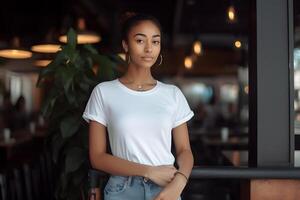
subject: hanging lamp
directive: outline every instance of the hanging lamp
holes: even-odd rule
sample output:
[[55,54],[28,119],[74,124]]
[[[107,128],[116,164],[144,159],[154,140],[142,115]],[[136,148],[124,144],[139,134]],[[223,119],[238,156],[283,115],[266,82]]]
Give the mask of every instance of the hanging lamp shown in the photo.
[[12,48],[2,49],[0,51],[0,56],[4,58],[15,59],[24,59],[31,58],[33,53],[20,47],[20,39],[18,37],[14,37],[12,43]]
[[[101,41],[101,36],[91,31],[86,31],[86,28],[85,21],[83,18],[79,18],[78,21],[77,41],[78,44],[92,44],[97,43]],[[63,35],[59,37],[59,41],[63,43],[67,43],[67,36],[65,35]]]
[[34,45],[31,47],[31,51],[39,53],[43,53],[50,54],[55,53],[59,51],[61,46],[60,44],[56,43],[54,35],[53,27],[48,33],[46,36],[45,42],[38,44]]

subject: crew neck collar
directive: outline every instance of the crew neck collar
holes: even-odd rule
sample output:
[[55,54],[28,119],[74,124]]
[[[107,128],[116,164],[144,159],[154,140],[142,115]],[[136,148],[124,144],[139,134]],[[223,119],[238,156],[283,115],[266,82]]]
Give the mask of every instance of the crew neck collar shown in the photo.
[[131,89],[124,85],[119,79],[118,77],[117,79],[115,79],[116,82],[121,88],[129,93],[137,95],[142,95],[152,93],[157,90],[160,85],[160,81],[156,80],[157,83],[156,84],[154,87],[148,90],[144,91],[139,91]]

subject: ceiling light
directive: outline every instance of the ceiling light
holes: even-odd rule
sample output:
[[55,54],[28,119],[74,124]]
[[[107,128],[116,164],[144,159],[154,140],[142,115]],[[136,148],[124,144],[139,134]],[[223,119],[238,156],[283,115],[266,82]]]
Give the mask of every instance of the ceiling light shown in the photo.
[[31,47],[31,50],[35,52],[42,53],[55,53],[60,50],[60,45],[54,44],[38,44],[40,45],[35,45]]
[[234,42],[235,47],[237,48],[241,48],[242,44],[241,41],[237,40]]
[[0,56],[5,58],[14,59],[22,59],[31,58],[32,56],[32,52],[25,50],[20,48],[20,42],[18,37],[14,37],[16,38],[13,38],[13,42],[12,48],[4,49],[0,50]]
[[5,58],[16,59],[23,59],[30,58],[32,57],[32,53],[30,51],[15,49],[2,49],[4,50],[0,50],[0,56]]
[[[98,35],[90,33],[77,33],[77,43],[80,44],[90,44],[97,43],[101,41],[101,37]],[[67,43],[67,36],[65,35],[59,37],[59,41],[63,43]]]
[[192,68],[192,64],[193,64],[191,57],[187,56],[186,58],[185,56],[184,64],[185,68],[189,69]]
[[230,21],[234,21],[235,19],[235,14],[236,16],[235,9],[233,6],[230,6],[228,9],[228,18]]
[[34,65],[40,67],[45,67],[49,65],[47,64],[49,64],[53,61],[51,60],[36,60],[34,63]]
[[[85,29],[86,29],[85,21],[83,18],[79,18],[77,25],[78,26],[77,37],[77,43],[80,44],[92,44],[100,42],[102,38],[101,37],[101,36],[95,33],[90,31],[86,31]],[[67,43],[67,36],[65,35],[63,35],[59,37],[59,41],[63,43]]]
[[194,52],[196,55],[200,55],[202,51],[202,45],[200,41],[195,41],[197,42],[194,42],[193,48]]
[[247,84],[244,88],[244,92],[247,94],[249,94],[249,86]]

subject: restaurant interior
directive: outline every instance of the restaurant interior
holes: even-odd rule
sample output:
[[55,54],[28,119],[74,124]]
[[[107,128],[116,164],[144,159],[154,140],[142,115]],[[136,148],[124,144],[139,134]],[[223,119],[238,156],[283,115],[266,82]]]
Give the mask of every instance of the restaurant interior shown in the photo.
[[[125,56],[120,39],[120,17],[126,12],[136,12],[150,14],[158,18],[162,25],[162,49],[163,61],[161,65],[152,67],[152,76],[163,82],[177,85],[182,91],[195,115],[188,123],[190,141],[194,158],[194,165],[199,167],[241,169],[249,167],[249,147],[254,144],[249,143],[249,116],[251,112],[249,101],[249,67],[251,63],[249,52],[250,41],[253,34],[251,27],[253,17],[251,0],[180,0],[150,1],[128,0],[72,0],[61,1],[57,0],[29,1],[3,0],[0,9],[0,200],[73,199],[90,199],[92,188],[104,188],[108,175],[102,172],[95,173],[91,168],[88,158],[88,125],[81,117],[84,107],[93,88],[98,83],[120,77],[126,70]],[[183,192],[183,200],[234,200],[243,199],[243,181],[236,178],[195,178],[191,177]],[[300,135],[300,1],[290,1],[293,5],[294,50],[293,55],[293,87],[294,135],[295,145],[299,150],[294,149],[293,167],[300,167],[300,141],[296,135]],[[100,194],[96,199],[103,199]]]

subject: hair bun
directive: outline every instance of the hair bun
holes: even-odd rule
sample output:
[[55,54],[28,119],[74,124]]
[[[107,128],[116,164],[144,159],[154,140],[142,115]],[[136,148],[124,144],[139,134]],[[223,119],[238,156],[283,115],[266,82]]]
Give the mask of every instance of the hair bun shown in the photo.
[[125,12],[125,13],[121,15],[120,22],[119,20],[121,27],[121,38],[125,40],[127,40],[127,37],[129,32],[132,27],[136,26],[139,22],[144,21],[150,21],[154,23],[160,31],[161,33],[161,26],[159,22],[156,18],[151,15],[138,13],[132,12]]
[[125,13],[121,15],[120,22],[121,26],[122,25],[129,19],[137,15],[138,14],[134,12],[130,12],[129,11],[125,12]]

